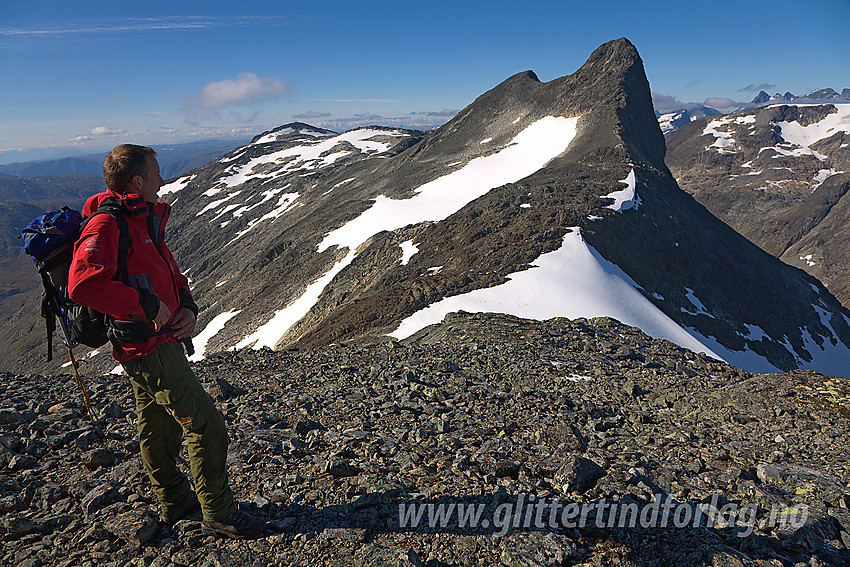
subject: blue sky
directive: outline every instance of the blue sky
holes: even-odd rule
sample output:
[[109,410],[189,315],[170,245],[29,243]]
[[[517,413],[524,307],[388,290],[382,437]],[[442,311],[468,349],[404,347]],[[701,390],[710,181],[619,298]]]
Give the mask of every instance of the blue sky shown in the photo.
[[544,81],[573,73],[599,44],[625,35],[639,50],[654,93],[693,103],[716,97],[749,102],[759,90],[803,94],[817,88],[850,88],[850,1],[817,0],[804,4],[787,1],[644,2],[620,0],[492,2],[274,2],[240,1],[56,2],[0,0],[0,163],[33,157],[32,148],[60,148],[66,153],[107,148],[126,141],[154,145],[196,139],[254,134],[296,120],[340,130],[367,123],[427,127],[436,125],[512,74],[531,69]]

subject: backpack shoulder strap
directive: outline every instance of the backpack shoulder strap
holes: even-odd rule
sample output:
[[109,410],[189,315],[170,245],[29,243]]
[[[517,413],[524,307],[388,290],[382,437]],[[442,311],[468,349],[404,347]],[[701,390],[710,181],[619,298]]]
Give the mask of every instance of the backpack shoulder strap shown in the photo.
[[126,284],[129,282],[129,276],[127,262],[131,240],[126,209],[120,200],[116,198],[109,198],[104,201],[97,210],[84,220],[80,230],[93,218],[99,214],[107,214],[115,220],[119,230],[117,268],[116,277]]

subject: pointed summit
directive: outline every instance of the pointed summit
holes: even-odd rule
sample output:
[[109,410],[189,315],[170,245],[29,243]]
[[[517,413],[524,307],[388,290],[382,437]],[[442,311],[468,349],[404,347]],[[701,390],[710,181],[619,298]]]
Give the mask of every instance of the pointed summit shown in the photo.
[[[296,345],[313,346],[371,335],[404,334],[456,310],[495,310],[535,318],[607,315],[683,345],[758,371],[824,364],[810,343],[838,345],[833,364],[850,366],[850,330],[840,314],[840,306],[816,281],[757,249],[681,191],[664,163],[665,143],[652,106],[650,89],[638,50],[624,37],[598,47],[575,73],[543,83],[531,70],[517,73],[477,98],[446,124],[423,137],[409,132],[369,129],[309,140],[286,137],[262,156],[260,147],[204,169],[183,191],[179,214],[198,234],[194,249],[189,242],[179,252],[198,266],[192,273],[199,293],[228,323],[211,341],[212,349]],[[207,230],[197,217],[213,220]],[[227,254],[239,248],[239,259]]]
[[762,104],[768,102],[771,98],[769,94],[762,90],[758,94],[751,102],[754,104]]
[[[373,127],[323,137],[277,129],[176,182],[168,198],[179,198],[171,226],[193,237],[178,240],[173,252],[188,261],[197,296],[206,309],[200,322],[209,350],[317,345],[390,335],[400,339],[454,311],[495,311],[535,319],[609,316],[685,347],[753,370],[850,368],[850,329],[835,299],[817,281],[759,250],[680,190],[664,162],[665,143],[652,106],[650,89],[638,51],[623,37],[600,46],[575,73],[542,83],[531,70],[513,75],[479,97],[436,131],[425,133]],[[820,345],[832,345],[827,362]]]

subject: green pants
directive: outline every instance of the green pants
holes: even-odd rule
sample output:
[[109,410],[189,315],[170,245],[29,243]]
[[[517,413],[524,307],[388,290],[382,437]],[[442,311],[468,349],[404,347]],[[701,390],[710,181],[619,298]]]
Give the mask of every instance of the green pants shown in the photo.
[[164,513],[185,509],[188,499],[194,498],[188,480],[176,463],[184,435],[187,439],[189,460],[197,495],[205,519],[219,521],[237,509],[233,494],[229,486],[226,465],[227,448],[229,441],[223,418],[189,366],[181,345],[171,342],[160,345],[153,353],[122,364],[131,380],[136,400],[141,457]]

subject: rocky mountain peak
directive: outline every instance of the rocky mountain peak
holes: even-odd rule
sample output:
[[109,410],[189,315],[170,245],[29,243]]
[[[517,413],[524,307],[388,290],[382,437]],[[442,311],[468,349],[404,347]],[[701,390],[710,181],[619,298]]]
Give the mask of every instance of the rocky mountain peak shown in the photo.
[[301,136],[305,135],[318,136],[329,136],[337,133],[330,130],[316,127],[302,122],[291,122],[265,132],[256,136],[251,140],[251,144],[263,143],[267,143],[280,140],[290,136]]
[[762,90],[758,94],[751,102],[755,104],[761,104],[766,102],[770,100],[770,95]]
[[441,128],[427,133],[375,126],[337,134],[297,122],[279,127],[163,188],[161,195],[176,203],[169,229],[181,237],[169,240],[180,265],[188,269],[202,313],[197,354],[243,348],[313,347],[353,339],[408,335],[454,311],[497,311],[530,318],[609,316],[690,348],[758,371],[802,367],[838,372],[850,367],[850,329],[838,303],[817,281],[757,249],[681,191],[664,164],[665,142],[655,116],[642,62],[632,43],[622,38],[600,46],[575,73],[543,83],[530,70],[516,74],[476,99]]

